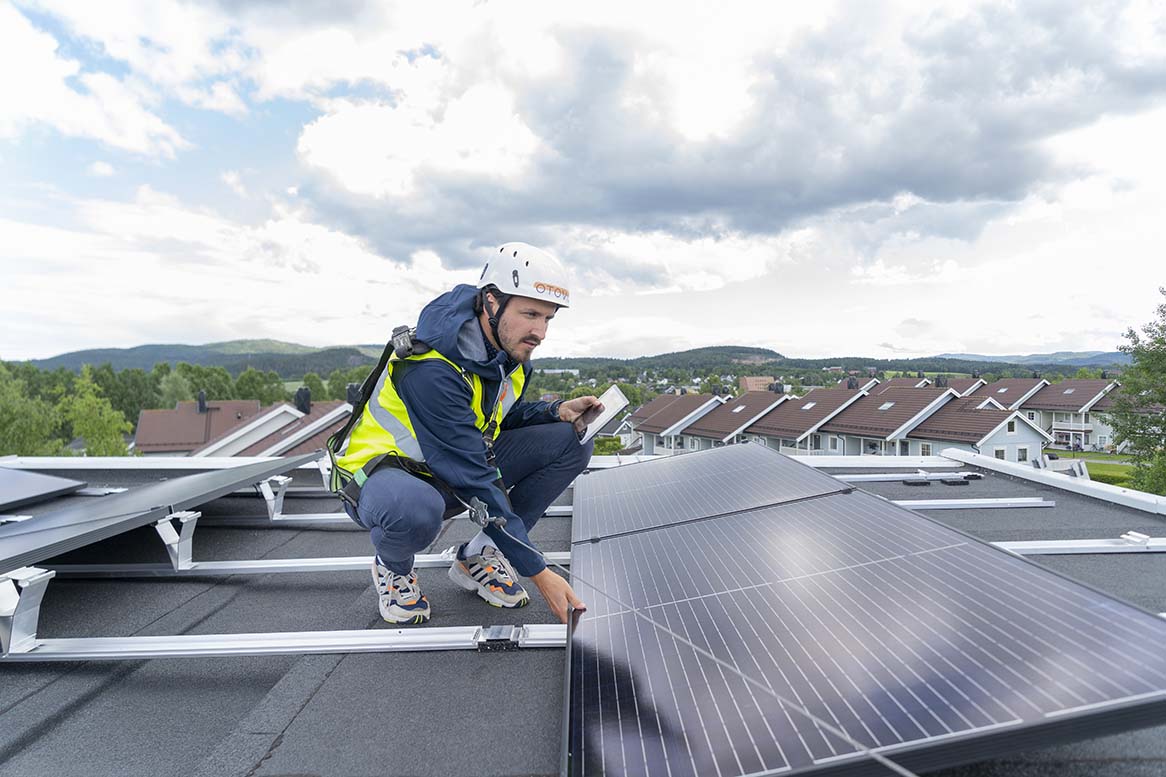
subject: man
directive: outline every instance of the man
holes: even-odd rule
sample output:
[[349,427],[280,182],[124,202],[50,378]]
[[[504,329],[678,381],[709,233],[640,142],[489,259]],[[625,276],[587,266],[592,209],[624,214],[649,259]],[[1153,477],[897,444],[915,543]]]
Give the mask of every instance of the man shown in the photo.
[[351,434],[346,453],[335,461],[342,478],[360,484],[356,504],[344,504],[350,516],[369,531],[377,552],[371,569],[383,619],[391,623],[423,623],[431,614],[413,567],[414,555],[434,541],[444,519],[461,512],[474,497],[484,502],[491,517],[505,518],[504,530],[493,523],[460,548],[448,574],[453,581],[496,607],[522,607],[530,601],[518,575],[533,581],[559,620],[565,621],[569,607],[584,608],[566,580],[549,570],[527,536],[549,505],[588,464],[593,444],[580,445],[578,433],[604,409],[595,396],[551,403],[524,401],[532,351],[541,343],[557,311],[570,305],[565,275],[558,261],[542,250],[521,242],[502,245],[485,266],[476,287],[461,284],[426,305],[418,320],[414,355],[389,360]]

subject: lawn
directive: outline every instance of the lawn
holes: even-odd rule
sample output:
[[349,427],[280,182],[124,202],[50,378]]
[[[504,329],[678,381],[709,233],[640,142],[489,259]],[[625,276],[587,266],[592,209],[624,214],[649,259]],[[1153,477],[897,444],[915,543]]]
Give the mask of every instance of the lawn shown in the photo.
[[1095,480],[1113,485],[1129,487],[1129,479],[1132,469],[1128,464],[1116,463],[1098,463],[1090,461],[1086,464],[1090,477]]
[[1071,451],[1052,448],[1046,448],[1044,453],[1052,453],[1063,459],[1068,458],[1079,458],[1119,463],[1131,463],[1130,457],[1122,454],[1113,454],[1101,452],[1083,451]]

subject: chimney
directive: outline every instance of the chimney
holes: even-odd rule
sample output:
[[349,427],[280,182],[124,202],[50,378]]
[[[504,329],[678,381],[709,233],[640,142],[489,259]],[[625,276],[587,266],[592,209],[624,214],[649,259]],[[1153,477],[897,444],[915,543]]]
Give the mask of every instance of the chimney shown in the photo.
[[1039,372],[1034,371],[1033,373],[1032,371],[1032,379],[1038,379],[1041,377],[1040,376]]
[[856,378],[850,377],[847,381],[847,388],[853,390],[858,390],[858,382]]
[[355,383],[348,383],[346,387],[346,402],[354,408],[360,403],[360,385]]
[[920,370],[921,371],[917,371],[917,373],[916,377],[921,379],[925,377],[924,372]]
[[200,389],[197,396],[197,412],[200,414],[205,414],[208,410],[205,390]]
[[311,413],[311,403],[310,390],[307,386],[302,386],[296,390],[294,398],[294,403],[297,410],[306,415]]
[[980,379],[980,373],[977,371],[973,371],[972,375],[970,376],[974,379]]
[[1108,371],[1104,370],[1100,372],[1100,378],[1103,379],[1107,380],[1108,378]]
[[937,377],[935,381],[935,386],[938,388],[948,388],[948,377],[944,375]]

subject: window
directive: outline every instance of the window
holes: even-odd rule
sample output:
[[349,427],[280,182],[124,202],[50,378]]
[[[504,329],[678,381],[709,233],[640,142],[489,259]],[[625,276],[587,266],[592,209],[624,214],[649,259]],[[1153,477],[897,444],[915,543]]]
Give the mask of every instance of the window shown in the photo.
[[1002,394],[1007,392],[1008,390],[1007,386],[1002,388],[999,388],[996,393],[998,394]]
[[1024,446],[1017,447],[1017,462],[1028,462],[1028,448]]
[[994,454],[995,458],[1001,460],[1005,460],[1006,456],[1005,453],[1005,449],[1001,447],[996,447],[994,450]]
[[1073,388],[1068,388],[1063,391],[1063,395],[1068,395],[1074,393],[1075,389]]
[[806,410],[810,409],[816,405],[816,401],[812,401],[805,404],[801,407],[801,410]]
[[1007,433],[1016,433],[1016,420],[1009,420],[1007,423]]
[[829,444],[830,450],[838,450],[838,438],[832,436],[829,440],[830,446]]
[[920,443],[920,456],[932,456],[932,445],[929,443]]
[[1103,435],[1102,435],[1098,437],[1098,444],[1104,447],[1107,443],[1107,436]]
[[877,410],[884,411],[894,406],[895,402],[893,401],[888,401],[881,405]]
[[1033,421],[1035,421],[1035,412],[1033,411],[1027,411],[1027,416],[1028,420]]
[[745,409],[745,405],[740,405],[736,407],[730,412],[734,413],[739,413]]

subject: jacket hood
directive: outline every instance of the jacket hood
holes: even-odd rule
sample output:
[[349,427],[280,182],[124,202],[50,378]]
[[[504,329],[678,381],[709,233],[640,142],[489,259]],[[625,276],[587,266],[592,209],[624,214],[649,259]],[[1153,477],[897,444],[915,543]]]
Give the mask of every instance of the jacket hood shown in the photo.
[[510,357],[503,351],[499,351],[494,359],[489,359],[481,326],[473,309],[473,305],[479,290],[473,286],[461,284],[430,302],[422,310],[417,323],[417,338],[421,340],[463,368],[489,379],[498,380],[500,369],[505,371]]

